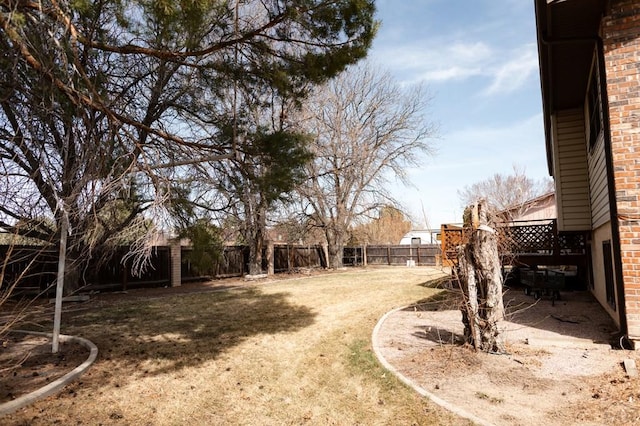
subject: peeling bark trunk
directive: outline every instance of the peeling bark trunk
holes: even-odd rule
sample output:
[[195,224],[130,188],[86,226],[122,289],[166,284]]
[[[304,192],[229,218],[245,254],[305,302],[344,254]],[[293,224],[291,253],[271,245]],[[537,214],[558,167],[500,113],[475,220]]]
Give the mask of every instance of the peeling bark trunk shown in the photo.
[[264,273],[263,268],[263,253],[266,224],[266,208],[262,205],[258,204],[254,211],[248,240],[249,246],[249,262],[248,267],[249,271],[249,275],[260,275]]
[[341,246],[335,244],[333,245],[329,245],[329,262],[330,268],[335,269],[339,269],[343,267],[343,251]]
[[503,282],[497,240],[497,234],[488,224],[487,216],[483,204],[479,203],[465,211],[465,230],[469,236],[469,240],[458,252],[458,263],[460,283],[465,298],[461,307],[466,341],[477,350],[496,353],[501,353],[505,352],[504,342],[499,329],[499,322],[504,319],[504,308],[502,294],[502,286]]
[[249,275],[258,275],[263,273],[262,266],[262,253],[263,245],[261,236],[257,236],[255,240],[251,242],[250,246],[249,261]]
[[332,269],[339,269],[343,267],[343,256],[344,242],[346,231],[338,231],[332,228],[327,227],[325,230],[325,236],[327,243],[328,259],[328,267]]
[[254,228],[251,232],[251,239],[249,242],[250,251],[249,256],[249,275],[259,275],[263,273],[262,265],[264,241],[264,229],[266,228],[265,219],[265,208],[260,207],[254,224]]

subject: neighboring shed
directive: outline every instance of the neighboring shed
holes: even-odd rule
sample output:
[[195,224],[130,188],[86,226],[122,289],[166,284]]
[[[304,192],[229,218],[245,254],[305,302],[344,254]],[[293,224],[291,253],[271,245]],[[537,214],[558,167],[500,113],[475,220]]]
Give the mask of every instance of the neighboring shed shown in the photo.
[[519,205],[504,210],[495,215],[505,221],[530,221],[552,219],[556,219],[557,217],[555,193],[553,191],[548,193],[527,201]]
[[438,244],[440,239],[440,229],[414,229],[405,234],[400,241],[398,245],[417,245],[434,244]]

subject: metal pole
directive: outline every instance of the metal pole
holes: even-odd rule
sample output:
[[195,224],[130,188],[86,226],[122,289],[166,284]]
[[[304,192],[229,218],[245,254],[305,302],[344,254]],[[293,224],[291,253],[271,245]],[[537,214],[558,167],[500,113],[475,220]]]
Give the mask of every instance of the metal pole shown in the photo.
[[61,218],[60,229],[60,240],[58,266],[55,304],[54,323],[52,341],[52,353],[57,353],[59,348],[59,339],[61,319],[62,301],[64,286],[64,282],[66,258],[66,251],[68,228],[68,216],[66,210],[63,209]]

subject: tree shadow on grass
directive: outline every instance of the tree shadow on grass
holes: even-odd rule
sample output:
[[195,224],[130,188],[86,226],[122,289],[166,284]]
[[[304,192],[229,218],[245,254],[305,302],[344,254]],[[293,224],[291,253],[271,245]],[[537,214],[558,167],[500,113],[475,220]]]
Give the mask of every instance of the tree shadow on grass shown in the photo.
[[[265,294],[255,288],[241,290],[184,295],[177,297],[166,297],[149,300],[124,301],[116,305],[74,314],[67,318],[63,318],[64,333],[82,336],[94,342],[100,350],[96,364],[113,363],[120,371],[119,386],[139,375],[159,375],[173,372],[218,358],[221,354],[255,336],[297,331],[314,323],[315,315],[309,307],[294,305],[287,301],[287,293]],[[115,372],[103,372],[103,376],[115,376]]]

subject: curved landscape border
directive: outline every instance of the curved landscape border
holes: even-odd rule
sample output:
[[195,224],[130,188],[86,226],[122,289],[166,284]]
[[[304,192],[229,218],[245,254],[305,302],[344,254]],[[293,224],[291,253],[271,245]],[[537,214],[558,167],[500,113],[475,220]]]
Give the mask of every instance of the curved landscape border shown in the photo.
[[372,335],[372,346],[375,354],[380,363],[388,370],[394,374],[398,379],[421,395],[428,398],[434,403],[463,418],[470,420],[476,424],[484,426],[493,426],[493,424],[472,414],[453,404],[437,396],[423,388],[401,373],[391,364],[385,359],[380,348],[379,333],[382,326],[388,317],[397,312],[408,308],[410,306],[403,306],[388,312],[380,318],[373,330]]
[[[43,387],[35,391],[17,398],[14,400],[0,404],[0,416],[11,413],[36,401],[51,395],[61,390],[64,386],[80,377],[94,362],[98,353],[98,349],[94,343],[81,337],[65,335],[59,335],[60,342],[74,342],[83,346],[89,350],[89,357],[81,364],[68,373]],[[11,333],[21,333],[47,337],[51,339],[52,333],[35,332],[22,330],[12,330]]]

